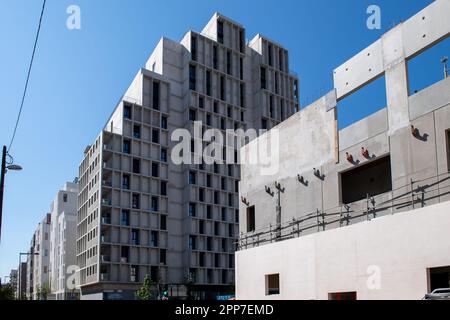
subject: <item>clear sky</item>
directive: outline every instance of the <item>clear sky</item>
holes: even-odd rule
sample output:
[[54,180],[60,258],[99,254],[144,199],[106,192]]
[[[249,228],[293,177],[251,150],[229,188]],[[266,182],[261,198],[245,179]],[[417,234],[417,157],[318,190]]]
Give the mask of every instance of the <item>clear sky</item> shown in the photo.
[[[11,268],[18,267],[18,253],[27,250],[36,225],[50,209],[50,204],[56,192],[67,180],[72,181],[77,175],[84,148],[94,140],[139,68],[143,66],[158,41],[163,36],[179,41],[188,29],[200,31],[216,10],[246,26],[248,39],[259,33],[282,44],[290,52],[290,68],[299,74],[302,105],[308,104],[332,88],[332,70],[376,40],[395,23],[405,20],[429,4],[432,0],[300,0],[163,0],[48,0],[36,56],[22,118],[11,154],[24,171],[7,173],[2,236],[0,247],[0,277],[8,275]],[[0,144],[9,144],[20,102],[42,2],[41,0],[0,0]],[[343,107],[339,114],[342,127],[383,106],[385,98],[375,90],[355,103],[356,107]],[[439,62],[441,52],[426,56],[427,68],[420,65],[413,67],[416,77],[414,88],[423,88],[427,82],[442,78],[442,69]],[[371,4],[379,5],[382,13],[382,30],[369,30],[366,26],[366,9]],[[66,29],[67,7],[76,3],[81,9],[81,30]],[[450,56],[448,41],[440,48]],[[372,107],[366,105],[367,100],[379,104]],[[384,90],[382,83],[375,85],[375,89]]]

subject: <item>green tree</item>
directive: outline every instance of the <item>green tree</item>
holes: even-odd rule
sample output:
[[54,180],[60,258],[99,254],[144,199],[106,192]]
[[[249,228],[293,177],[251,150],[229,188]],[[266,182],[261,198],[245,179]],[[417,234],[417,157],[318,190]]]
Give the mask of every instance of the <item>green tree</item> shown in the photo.
[[149,275],[146,275],[144,279],[144,281],[142,287],[136,292],[136,296],[141,300],[151,300],[152,296],[152,287],[153,287],[155,283],[154,283]]
[[14,290],[11,284],[8,284],[4,285],[0,285],[0,300],[14,300],[15,298],[14,294]]

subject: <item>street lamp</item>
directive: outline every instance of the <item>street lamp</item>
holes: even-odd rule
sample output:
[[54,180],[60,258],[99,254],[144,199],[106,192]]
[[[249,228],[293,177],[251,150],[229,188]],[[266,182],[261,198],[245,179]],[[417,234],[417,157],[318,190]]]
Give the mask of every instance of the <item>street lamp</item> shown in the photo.
[[441,58],[441,63],[443,64],[444,70],[444,78],[446,79],[448,76],[448,71],[449,71],[447,67],[447,64],[448,58],[449,57],[445,56]]
[[[0,183],[0,242],[1,240],[2,216],[3,212],[3,200],[5,180],[5,175],[8,170],[14,171],[18,171],[22,170],[22,167],[13,163],[13,161],[12,157],[8,154],[6,146],[3,146],[2,157]],[[8,163],[7,161],[7,156],[11,159]]]

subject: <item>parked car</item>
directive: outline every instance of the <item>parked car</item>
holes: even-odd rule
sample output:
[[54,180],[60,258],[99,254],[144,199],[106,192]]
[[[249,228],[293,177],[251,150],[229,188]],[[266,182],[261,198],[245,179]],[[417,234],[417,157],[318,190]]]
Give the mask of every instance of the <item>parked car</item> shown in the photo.
[[440,289],[437,289],[435,290],[431,293],[425,295],[423,299],[424,300],[449,300],[450,302],[450,288],[444,288]]

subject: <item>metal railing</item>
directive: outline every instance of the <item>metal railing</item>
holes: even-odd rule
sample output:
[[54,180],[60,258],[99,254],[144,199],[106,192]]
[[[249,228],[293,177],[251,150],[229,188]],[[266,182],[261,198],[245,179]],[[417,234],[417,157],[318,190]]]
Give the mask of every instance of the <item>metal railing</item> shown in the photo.
[[[367,195],[366,199],[349,204],[342,204],[333,208],[323,209],[316,209],[315,211],[297,218],[293,216],[292,220],[283,222],[280,226],[270,224],[267,226],[247,233],[241,232],[239,240],[237,242],[237,250],[241,250],[281,241],[300,237],[305,235],[338,228],[388,215],[412,210],[447,201],[450,201],[450,173],[442,174],[415,181],[411,179],[409,183],[396,188],[388,192],[375,196]],[[442,199],[444,195],[449,195],[449,197]]]

